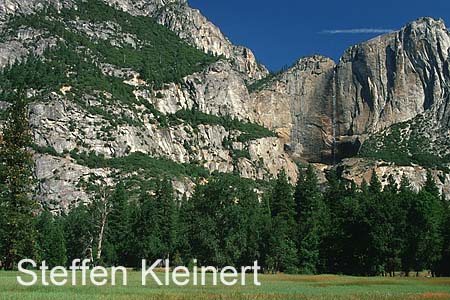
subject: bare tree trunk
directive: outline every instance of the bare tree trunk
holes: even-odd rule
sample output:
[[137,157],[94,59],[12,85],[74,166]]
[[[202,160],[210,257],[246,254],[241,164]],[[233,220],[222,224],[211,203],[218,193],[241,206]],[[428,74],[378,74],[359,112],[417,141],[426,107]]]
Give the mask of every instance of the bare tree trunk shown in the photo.
[[97,261],[99,261],[101,257],[102,252],[102,248],[104,232],[108,215],[109,211],[108,206],[108,201],[106,193],[104,189],[102,196],[100,205],[99,210],[100,208],[100,216],[101,220],[100,221],[100,225],[98,237],[97,254]]

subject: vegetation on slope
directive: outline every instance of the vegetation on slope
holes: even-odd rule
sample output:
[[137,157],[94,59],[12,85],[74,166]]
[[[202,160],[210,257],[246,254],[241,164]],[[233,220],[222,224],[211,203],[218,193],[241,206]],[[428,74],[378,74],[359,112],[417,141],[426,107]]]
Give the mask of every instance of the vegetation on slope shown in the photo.
[[90,168],[108,168],[119,169],[126,173],[141,172],[145,178],[160,177],[178,177],[182,176],[195,178],[202,177],[207,177],[211,174],[207,170],[200,166],[193,164],[182,164],[176,163],[171,160],[162,158],[154,158],[146,154],[139,152],[134,152],[127,156],[118,158],[106,158],[102,155],[97,155],[92,152],[88,153],[78,153],[72,150],[71,157],[75,159],[78,164],[86,166]]
[[[87,48],[91,54],[100,62],[112,64],[119,67],[132,69],[139,72],[143,79],[158,86],[165,82],[176,82],[185,76],[202,70],[206,66],[217,60],[218,58],[208,55],[184,42],[174,33],[163,26],[156,23],[152,18],[141,16],[134,16],[116,9],[98,0],[91,1],[78,1],[76,5],[77,9],[63,9],[60,13],[50,6],[36,14],[28,16],[18,16],[9,21],[8,26],[11,30],[16,30],[22,26],[45,30],[49,35],[58,37],[73,47],[80,47]],[[110,23],[117,24],[120,31],[115,34],[119,36],[130,36],[136,39],[137,46],[126,42],[113,46],[109,40],[97,38],[91,38],[71,25],[74,21],[81,22],[80,20],[89,22],[100,28],[103,23]]]
[[[290,184],[284,170],[270,186],[262,187],[253,181],[230,175],[215,174],[202,184],[198,184],[190,200],[180,202],[174,197],[173,188],[168,178],[156,179],[136,187],[130,179],[110,187],[100,178],[89,183],[95,195],[92,204],[78,206],[65,215],[52,218],[48,213],[30,216],[32,205],[28,191],[31,186],[30,142],[25,114],[22,109],[10,121],[0,152],[7,154],[0,156],[0,175],[2,186],[0,197],[0,255],[3,268],[12,269],[23,257],[43,259],[54,265],[65,265],[75,258],[93,259],[96,264],[138,267],[141,259],[154,260],[163,257],[170,257],[175,265],[190,265],[195,257],[201,265],[228,266],[250,265],[256,259],[266,272],[305,273],[332,273],[375,276],[402,271],[406,274],[412,271],[430,270],[433,275],[449,275],[450,239],[447,229],[450,223],[449,205],[441,196],[431,173],[427,173],[427,179],[421,191],[415,193],[405,177],[399,186],[392,176],[388,178],[388,185],[383,189],[375,172],[369,184],[364,183],[359,188],[331,174],[326,191],[321,190],[313,168],[301,169],[295,188]],[[196,171],[192,167],[176,165],[168,161],[155,161],[143,154],[136,153],[124,158],[106,159],[100,156],[72,153],[73,157],[82,164],[94,167],[100,166],[123,170],[127,173],[156,172],[169,176],[174,172],[185,173]],[[21,242],[10,243],[10,236],[17,236],[24,232],[32,243],[27,247]],[[11,227],[11,220],[20,225]]]
[[413,120],[393,125],[386,130],[372,135],[362,146],[358,156],[382,160],[395,163],[404,166],[415,164],[430,168],[448,170],[445,164],[450,164],[450,140],[445,132],[440,132],[439,129],[434,130],[431,124],[428,124],[426,116],[419,116]]
[[[179,120],[182,120],[187,123],[195,127],[201,124],[216,125],[220,125],[229,131],[233,130],[237,130],[243,133],[238,137],[238,141],[243,142],[268,137],[275,137],[276,133],[262,126],[255,123],[247,122],[232,118],[228,116],[218,116],[207,114],[195,109],[190,110],[181,110],[175,113],[175,117]],[[172,122],[176,123],[176,119]]]

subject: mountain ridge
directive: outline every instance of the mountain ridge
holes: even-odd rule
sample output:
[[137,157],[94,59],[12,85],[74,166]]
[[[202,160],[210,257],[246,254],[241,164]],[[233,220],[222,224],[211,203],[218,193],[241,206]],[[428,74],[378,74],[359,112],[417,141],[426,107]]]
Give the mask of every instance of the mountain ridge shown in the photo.
[[[418,166],[417,162],[427,162],[422,147],[408,148],[414,143],[406,141],[407,156],[403,158],[409,170],[386,157],[389,139],[378,140],[390,126],[413,120],[426,112],[430,122],[437,130],[420,132],[419,137],[426,144],[437,140],[437,135],[448,129],[448,86],[444,83],[448,75],[448,56],[443,49],[450,49],[450,38],[440,22],[425,18],[412,22],[397,32],[382,36],[350,48],[339,62],[317,55],[300,59],[293,67],[274,76],[267,77],[267,69],[257,63],[251,50],[234,45],[205,17],[182,1],[139,1],[132,5],[130,1],[37,1],[29,0],[18,5],[18,1],[4,1],[0,6],[3,37],[0,44],[0,62],[3,67],[13,65],[3,71],[4,82],[14,82],[21,70],[31,71],[31,77],[22,78],[32,103],[30,120],[36,145],[36,174],[40,183],[37,198],[54,210],[67,210],[74,204],[91,200],[93,186],[106,182],[110,185],[125,180],[135,189],[148,185],[155,176],[170,176],[178,197],[189,196],[197,183],[216,173],[227,173],[253,180],[260,189],[283,168],[293,182],[297,175],[297,162],[315,164],[323,183],[327,172],[336,168],[350,180],[360,181],[371,170],[382,173],[381,179],[393,173],[398,181],[403,173],[410,177],[417,188],[422,184],[427,168],[433,168],[441,190],[448,191],[450,181],[445,160],[449,149],[441,138],[435,154],[442,160],[442,166]],[[151,44],[159,35],[168,48],[153,55]],[[40,15],[30,8],[45,9],[46,2],[56,8],[54,14]],[[190,58],[179,64],[176,56],[181,50]],[[370,145],[371,141],[378,146],[370,148],[375,152],[360,151],[361,145]],[[21,21],[17,10],[35,16]],[[264,83],[254,90],[248,88],[257,79]],[[387,161],[388,167],[382,163],[373,164],[373,160]],[[172,32],[165,31],[155,23],[162,24]],[[47,76],[58,69],[60,76]],[[0,101],[2,110],[8,106],[7,102]],[[12,87],[3,85],[4,92]]]

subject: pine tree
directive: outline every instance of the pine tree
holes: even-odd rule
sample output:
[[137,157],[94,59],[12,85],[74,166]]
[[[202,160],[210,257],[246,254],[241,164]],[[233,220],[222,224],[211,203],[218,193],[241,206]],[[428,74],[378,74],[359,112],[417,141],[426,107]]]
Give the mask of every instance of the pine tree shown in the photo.
[[424,185],[423,190],[427,192],[437,198],[440,197],[440,193],[432,174],[430,170],[427,171],[427,176],[426,181]]
[[81,204],[76,207],[71,209],[69,213],[64,218],[63,225],[64,223],[64,234],[66,242],[67,253],[68,261],[71,261],[75,259],[88,259],[93,261],[93,252],[95,233],[95,224],[89,207],[83,204]]
[[324,235],[328,216],[322,195],[318,188],[318,182],[317,177],[313,170],[312,166],[308,166],[305,176],[301,170],[294,194],[297,216],[297,224],[298,232],[297,245],[299,254],[300,270],[303,273],[317,273],[320,263],[320,244]]
[[368,193],[364,194],[362,199],[361,199],[364,206],[364,219],[365,225],[368,230],[369,243],[367,253],[367,259],[365,263],[367,269],[366,272],[370,275],[377,275],[384,274],[386,270],[386,263],[388,259],[389,251],[389,243],[393,237],[394,229],[391,225],[391,218],[392,211],[390,207],[392,200],[385,196],[385,195],[382,191],[382,185],[375,171],[374,171],[371,178]]
[[163,257],[168,258],[174,253],[174,251],[177,239],[177,211],[172,184],[168,179],[164,179],[160,181],[159,180],[156,192],[156,199],[158,215],[158,219],[154,221],[158,223],[159,232],[161,241],[164,248],[163,252],[165,252]]
[[442,237],[441,257],[436,266],[435,271],[437,276],[450,276],[450,230],[448,230],[450,227],[450,206],[444,195],[442,195],[441,200],[441,204],[443,208],[442,215],[443,215],[442,219],[441,230],[440,230]]
[[34,248],[35,232],[33,225],[34,211],[36,208],[36,204],[31,195],[34,183],[32,172],[33,163],[31,150],[32,140],[28,121],[27,102],[23,97],[19,96],[13,103],[8,110],[8,119],[5,127],[3,131],[3,141],[0,140],[0,180],[1,184],[0,199],[0,259],[5,269],[10,270],[22,258],[29,257],[33,257]]
[[387,216],[389,217],[388,224],[387,250],[384,258],[385,262],[385,271],[391,276],[395,276],[395,271],[400,270],[401,266],[401,254],[403,243],[403,225],[406,221],[405,218],[406,212],[403,208],[401,201],[401,197],[399,193],[399,186],[393,176],[391,174],[388,178],[388,184],[385,188],[382,195],[384,204],[387,211]]
[[283,221],[283,226],[285,226],[286,233],[289,233],[289,235],[293,240],[295,237],[295,205],[293,195],[292,187],[288,180],[287,175],[283,169],[278,175],[278,177],[274,185],[270,202],[271,208],[272,217],[276,218],[280,221]]
[[148,191],[143,191],[139,199],[139,203],[135,208],[134,215],[132,221],[131,233],[132,235],[131,253],[133,253],[132,266],[138,266],[140,259],[154,260],[161,258],[166,254],[159,231],[160,213],[158,210],[158,206],[154,194]]
[[[421,200],[424,222],[425,226],[421,228],[421,240],[419,246],[418,260],[420,261],[420,265],[423,265],[435,275],[442,256],[442,251],[444,240],[441,230],[442,230],[442,224],[445,223],[445,217],[443,213],[445,212],[445,205],[443,205],[439,191],[430,171],[428,171],[426,184],[418,195],[419,199]],[[421,271],[417,267],[415,271]]]
[[402,253],[402,268],[407,277],[411,270],[419,272],[426,268],[435,271],[441,258],[443,241],[441,231],[443,220],[441,201],[436,192],[434,180],[428,175],[428,182],[419,193],[413,193],[405,185],[409,184],[405,179],[402,185],[400,195],[402,199],[401,203],[406,212],[406,220],[403,225],[404,227],[404,245]]
[[130,245],[129,236],[130,238],[130,205],[126,196],[126,189],[124,184],[121,182],[116,185],[116,188],[112,194],[110,200],[111,209],[107,221],[104,252],[105,256],[105,262],[111,265],[127,265],[128,249],[128,245]]
[[272,191],[270,201],[270,205],[272,217],[272,233],[269,239],[270,249],[270,253],[268,256],[268,262],[269,268],[275,271],[292,272],[297,272],[298,262],[296,244],[295,246],[296,233],[295,210],[295,205],[293,197],[292,187],[288,181],[285,171],[283,169],[279,174]]
[[382,189],[382,185],[375,171],[373,171],[369,185],[368,191],[373,195],[378,195],[381,193]]
[[44,210],[36,220],[37,240],[37,244],[39,260],[45,260],[48,266],[52,267],[59,266],[65,266],[67,261],[65,239],[62,225],[59,219],[55,219],[49,211]]

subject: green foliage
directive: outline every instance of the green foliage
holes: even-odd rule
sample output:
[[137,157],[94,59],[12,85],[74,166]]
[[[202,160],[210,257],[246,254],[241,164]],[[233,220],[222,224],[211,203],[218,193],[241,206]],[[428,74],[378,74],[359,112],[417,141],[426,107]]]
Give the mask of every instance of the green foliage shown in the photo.
[[39,146],[35,144],[33,144],[32,147],[35,152],[41,154],[46,154],[54,156],[60,156],[60,154],[54,148],[50,146],[44,147]]
[[191,199],[182,208],[182,227],[186,228],[188,249],[181,248],[180,252],[188,259],[197,258],[202,265],[215,265],[219,266],[236,265],[246,265],[261,257],[259,251],[260,245],[264,242],[261,235],[264,222],[263,208],[259,203],[258,198],[253,189],[253,185],[249,181],[245,181],[236,176],[222,175],[211,179],[206,185],[199,185]]
[[363,143],[359,156],[387,161],[406,166],[413,164],[417,164],[428,168],[439,169],[448,171],[446,164],[450,163],[450,155],[443,155],[436,149],[445,149],[449,150],[447,143],[448,139],[444,132],[435,132],[439,139],[432,141],[425,130],[432,128],[424,117],[420,116],[411,121],[393,125],[385,131],[371,135],[369,139]]
[[206,125],[220,125],[229,131],[233,130],[237,130],[243,133],[238,137],[238,141],[244,142],[261,138],[277,136],[274,132],[260,125],[254,123],[246,122],[241,121],[237,119],[233,119],[227,116],[218,116],[206,114],[202,112],[195,109],[190,110],[181,110],[175,113],[175,118],[183,120],[194,127],[196,127],[201,124]]
[[382,191],[378,178],[374,175],[371,180],[371,186],[363,186],[358,190],[343,187],[336,191],[339,197],[334,197],[330,228],[322,246],[325,250],[323,259],[328,259],[326,270],[333,272],[339,272],[355,275],[370,275],[390,274],[402,270],[407,276],[411,270],[419,272],[427,268],[435,275],[437,262],[441,261],[442,241],[442,236],[439,232],[443,221],[439,197],[428,193],[425,189],[417,194],[409,188],[409,181],[404,177],[399,188],[391,178],[387,187]]
[[318,266],[320,266],[320,242],[325,235],[328,223],[328,212],[321,193],[318,188],[318,180],[311,165],[305,171],[300,169],[299,175],[294,195],[297,218],[298,230],[297,245],[299,260],[300,258],[299,268],[302,273],[308,273],[313,274],[318,272]]
[[77,153],[73,151],[71,154],[72,158],[76,159],[77,163],[93,168],[104,168],[108,167],[122,170],[123,172],[130,173],[137,171],[141,171],[147,177],[155,177],[157,178],[166,176],[173,177],[187,176],[194,177],[209,177],[209,172],[202,167],[192,164],[180,164],[176,163],[171,160],[162,158],[154,158],[146,154],[139,152],[135,152],[125,157],[113,158],[108,159],[101,155],[96,155],[93,151],[88,154],[84,153]]
[[108,200],[111,208],[108,216],[106,228],[103,256],[103,260],[106,264],[115,265],[120,265],[124,264],[128,265],[129,257],[128,251],[130,247],[129,237],[130,235],[130,226],[132,219],[132,205],[127,196],[127,192],[125,184],[123,182],[119,182]]
[[128,265],[139,267],[141,259],[155,260],[161,258],[168,258],[175,254],[175,247],[177,239],[177,210],[171,183],[166,180],[162,180],[157,182],[156,188],[153,194],[144,190],[137,204],[132,209],[132,218],[130,226],[130,234],[128,246],[130,255]]
[[232,154],[231,152],[232,157],[234,160],[242,158],[252,159],[251,158],[250,154],[248,150],[232,150]]
[[33,225],[33,212],[36,208],[36,204],[30,195],[33,190],[34,181],[32,169],[33,165],[32,154],[30,150],[32,142],[28,118],[27,102],[20,96],[16,96],[16,99],[8,109],[8,117],[5,128],[3,130],[3,140],[0,140],[0,261],[2,261],[2,267],[8,270],[12,269],[20,259],[32,256],[35,248],[35,231]]
[[81,203],[78,207],[72,208],[68,215],[64,217],[63,225],[64,227],[64,234],[66,242],[67,256],[67,261],[71,262],[75,259],[88,259],[93,260],[93,253],[95,230],[91,212],[88,206]]
[[38,216],[36,221],[37,241],[37,255],[40,261],[45,261],[49,267],[61,266],[65,266],[67,262],[67,257],[64,234],[63,227],[60,219],[55,217],[48,211],[44,211]]
[[[125,116],[115,116],[103,106],[93,106],[89,105],[83,100],[83,96],[86,92],[91,93],[98,91],[103,91],[96,95],[98,100],[105,104],[112,101],[131,106],[136,100],[132,93],[133,88],[125,84],[118,78],[103,75],[100,69],[89,60],[89,56],[86,49],[84,51],[78,50],[73,46],[60,43],[56,48],[46,50],[44,54],[45,60],[39,59],[33,56],[22,62],[17,62],[4,70],[0,75],[0,88],[3,92],[3,99],[9,101],[14,97],[14,93],[7,92],[23,89],[27,89],[32,88],[42,92],[48,92],[58,90],[63,86],[72,86],[71,94],[72,93],[78,96],[72,97],[74,101],[90,113],[100,115],[114,124],[135,124],[136,122]],[[109,100],[105,97],[103,92],[109,92],[113,98]]]
[[278,76],[284,72],[287,68],[286,67],[281,70],[276,72],[271,72],[265,77],[254,82],[250,84],[247,84],[247,88],[250,94],[251,93],[261,90],[267,86]]
[[434,267],[436,275],[450,277],[450,232],[448,229],[450,225],[450,205],[443,195],[441,201],[442,211],[442,221],[440,230],[441,234],[442,241],[442,246],[440,256],[440,260],[436,263]]
[[295,203],[294,202],[292,187],[289,182],[286,174],[284,170],[279,173],[270,196],[270,208],[272,219],[272,225],[270,239],[269,238],[270,248],[270,253],[268,258],[269,268],[276,271],[293,272],[297,272],[296,268],[298,264],[297,252],[295,243],[296,239]]
[[[374,173],[369,184],[363,183],[360,188],[343,181],[334,174],[330,175],[328,188],[323,193],[318,187],[318,181],[313,168],[301,169],[294,193],[284,171],[280,172],[277,179],[270,187],[229,174],[217,174],[210,176],[206,184],[198,184],[191,199],[184,198],[181,203],[175,201],[172,184],[166,179],[155,179],[149,186],[141,186],[139,199],[131,200],[129,196],[135,187],[131,183],[120,182],[112,193],[102,193],[106,188],[93,189],[103,201],[86,205],[80,205],[60,220],[56,220],[46,211],[37,219],[38,237],[38,254],[53,264],[61,264],[76,258],[87,258],[101,264],[138,267],[142,258],[151,260],[170,257],[179,265],[188,265],[195,257],[201,265],[233,266],[248,265],[257,259],[266,272],[305,273],[338,273],[369,276],[391,274],[401,270],[407,275],[412,271],[430,270],[433,275],[446,275],[449,239],[446,233],[449,207],[447,202],[439,198],[433,178],[430,174],[424,188],[418,193],[412,191],[405,177],[399,186],[392,177],[388,178],[389,183],[383,190],[378,177]],[[99,202],[105,209],[99,212]],[[105,165],[104,158],[100,158],[100,163]],[[68,255],[64,257],[64,244]],[[134,165],[126,170],[136,170]],[[47,249],[58,249],[52,252]]]
[[[159,85],[165,82],[177,82],[185,76],[201,70],[218,59],[208,55],[184,42],[173,32],[158,23],[154,19],[144,16],[133,16],[125,12],[116,9],[98,0],[76,2],[77,9],[63,9],[58,13],[53,7],[48,7],[39,13],[24,17],[20,16],[13,18],[8,25],[12,30],[24,26],[47,30],[50,34],[59,36],[74,47],[86,47],[97,58],[101,61],[125,68],[131,68],[140,72],[142,77],[147,81]],[[128,43],[124,43],[118,47],[113,47],[109,41],[101,40],[93,40],[84,34],[71,30],[67,24],[78,19],[95,23],[113,22],[119,25],[122,34],[135,35],[138,40],[138,46],[134,47]]]

